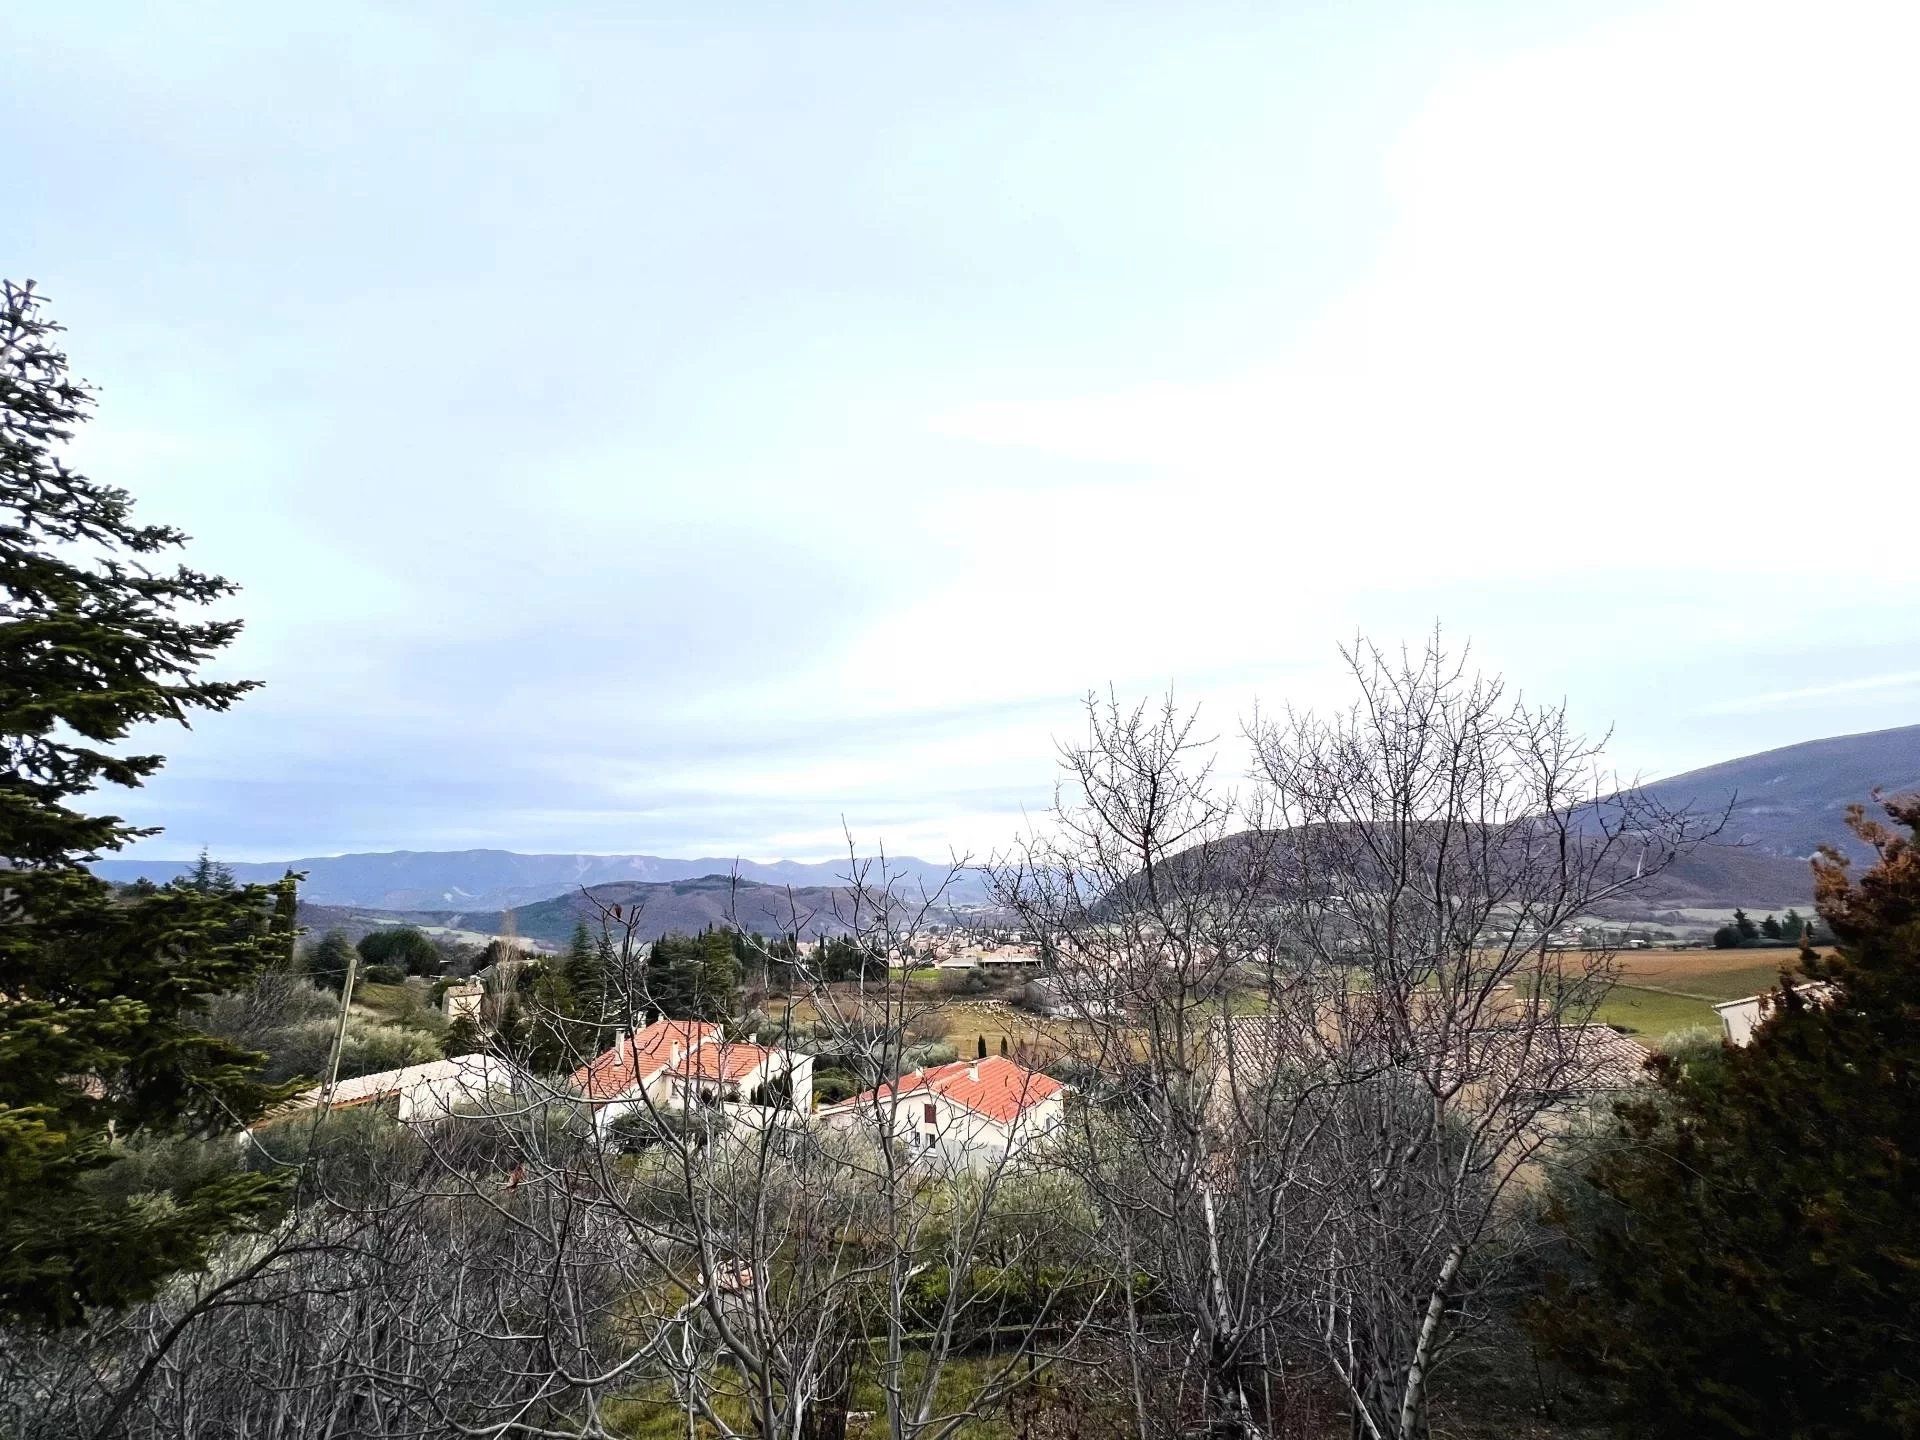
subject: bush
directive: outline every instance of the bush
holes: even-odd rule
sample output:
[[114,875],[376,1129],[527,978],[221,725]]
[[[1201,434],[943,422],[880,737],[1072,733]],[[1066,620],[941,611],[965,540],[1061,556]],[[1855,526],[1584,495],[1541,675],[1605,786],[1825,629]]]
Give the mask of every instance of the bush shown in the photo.
[[836,1103],[858,1093],[863,1088],[853,1074],[839,1069],[824,1069],[813,1072],[813,1092],[817,1103],[823,1105]]
[[363,961],[370,966],[389,966],[404,973],[431,975],[439,972],[446,958],[444,954],[424,932],[413,926],[401,926],[374,931],[360,940],[357,947]]
[[905,1068],[909,1070],[918,1069],[950,1063],[958,1057],[954,1047],[943,1042],[932,1042],[910,1046],[904,1052],[902,1058]]
[[363,972],[366,983],[382,985],[400,985],[405,983],[406,973],[396,966],[388,964],[372,964]]
[[610,1128],[613,1144],[622,1154],[638,1154],[653,1146],[670,1141],[677,1142],[697,1128],[684,1112],[677,1111],[640,1109],[621,1116]]

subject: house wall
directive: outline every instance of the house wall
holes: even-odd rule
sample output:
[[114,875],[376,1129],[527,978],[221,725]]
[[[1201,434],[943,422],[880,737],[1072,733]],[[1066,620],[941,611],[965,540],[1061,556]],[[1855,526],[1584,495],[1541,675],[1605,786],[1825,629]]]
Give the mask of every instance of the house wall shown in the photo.
[[[891,1118],[894,1143],[909,1155],[929,1159],[954,1169],[988,1170],[1011,1153],[1017,1156],[1055,1132],[1064,1120],[1064,1107],[1058,1095],[1031,1107],[1009,1126],[938,1096],[916,1091],[893,1102]],[[871,1112],[855,1110],[837,1113],[829,1122],[841,1128],[869,1121]],[[929,1103],[934,1107],[934,1120],[929,1124],[924,1116]]]
[[396,1091],[397,1117],[401,1121],[441,1119],[462,1108],[479,1106],[490,1097],[512,1093],[517,1072],[507,1061],[487,1056],[468,1056],[451,1063],[452,1069],[407,1079]]
[[1744,1046],[1750,1043],[1754,1032],[1767,1016],[1769,1007],[1765,1002],[1771,997],[1753,996],[1742,1000],[1716,1006],[1726,1039],[1730,1044]]

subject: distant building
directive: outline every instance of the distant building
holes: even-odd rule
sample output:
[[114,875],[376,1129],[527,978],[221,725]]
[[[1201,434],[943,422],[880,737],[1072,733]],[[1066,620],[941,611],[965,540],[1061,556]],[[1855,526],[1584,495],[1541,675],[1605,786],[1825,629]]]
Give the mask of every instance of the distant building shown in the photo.
[[1092,1020],[1118,1017],[1125,1011],[1115,985],[1099,983],[1086,974],[1040,976],[1030,981],[1026,991],[1027,1004],[1049,1018],[1078,1018]]
[[480,1023],[483,1019],[482,1011],[486,993],[486,985],[476,980],[471,980],[448,986],[442,995],[441,1004],[445,1018],[450,1023],[464,1016]]

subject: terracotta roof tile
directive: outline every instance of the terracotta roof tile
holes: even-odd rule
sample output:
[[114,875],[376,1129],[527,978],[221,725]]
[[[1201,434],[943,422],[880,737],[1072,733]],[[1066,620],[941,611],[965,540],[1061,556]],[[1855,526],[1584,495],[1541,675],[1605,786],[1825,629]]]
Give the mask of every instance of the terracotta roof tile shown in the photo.
[[1003,1124],[1011,1123],[1023,1112],[1065,1091],[1063,1083],[1004,1057],[995,1056],[975,1061],[957,1061],[941,1066],[909,1072],[891,1084],[869,1090],[831,1107],[838,1112],[872,1102],[885,1091],[904,1096],[926,1090],[962,1107]]
[[742,1079],[765,1062],[773,1052],[770,1048],[743,1042],[726,1043],[716,1042],[695,1049],[677,1066],[667,1072],[675,1078],[732,1082]]
[[618,1098],[640,1084],[644,1084],[674,1060],[673,1049],[677,1042],[683,1056],[720,1037],[721,1031],[717,1024],[687,1020],[663,1020],[652,1023],[576,1070],[572,1077],[573,1088],[586,1099],[602,1101]]

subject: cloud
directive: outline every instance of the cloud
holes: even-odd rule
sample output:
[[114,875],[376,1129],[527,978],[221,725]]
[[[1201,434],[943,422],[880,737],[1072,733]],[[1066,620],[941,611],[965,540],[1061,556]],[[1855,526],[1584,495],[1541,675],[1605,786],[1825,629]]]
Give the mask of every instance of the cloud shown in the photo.
[[1701,708],[1698,713],[1706,715],[1735,715],[1795,706],[1842,696],[1853,696],[1872,692],[1911,691],[1920,697],[1920,670],[1863,677],[1810,686],[1772,691],[1714,702]]
[[[1740,533],[1767,532],[1815,548],[1844,539],[1858,522],[1833,487],[1910,510],[1915,451],[1908,399],[1920,386],[1920,267],[1920,192],[1903,182],[1920,108],[1905,62],[1920,42],[1920,13],[1903,4],[1821,7],[1702,3],[1627,21],[1484,68],[1438,92],[1384,160],[1397,220],[1368,276],[1264,367],[1212,378],[1168,378],[1058,401],[988,398],[933,417],[937,433],[1121,470],[1111,490],[1071,498],[1076,531],[1098,499],[1106,513],[1087,536],[1094,554],[1134,524],[1157,528],[1160,585],[1172,591],[1197,575],[1283,567],[1309,584],[1457,578],[1464,568],[1601,569],[1655,575],[1677,563],[1733,574],[1752,565]],[[1141,477],[1178,476],[1176,491]]]

